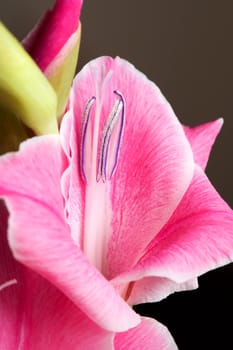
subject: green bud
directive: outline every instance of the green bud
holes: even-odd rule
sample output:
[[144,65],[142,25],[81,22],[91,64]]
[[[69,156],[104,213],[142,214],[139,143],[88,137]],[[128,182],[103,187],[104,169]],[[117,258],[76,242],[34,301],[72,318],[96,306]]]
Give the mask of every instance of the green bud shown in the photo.
[[12,112],[16,116],[20,118],[23,123],[37,134],[57,133],[58,129],[56,117],[57,103],[57,99],[56,94],[49,82],[22,46],[17,40],[5,27],[1,22],[0,25],[0,102],[7,110]]

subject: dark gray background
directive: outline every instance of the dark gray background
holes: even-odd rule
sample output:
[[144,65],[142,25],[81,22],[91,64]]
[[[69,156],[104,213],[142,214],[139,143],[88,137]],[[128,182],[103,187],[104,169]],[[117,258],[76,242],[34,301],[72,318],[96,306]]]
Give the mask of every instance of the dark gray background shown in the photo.
[[[191,126],[221,117],[226,121],[212,153],[207,170],[208,175],[212,182],[226,201],[233,207],[233,100],[232,96],[233,66],[233,48],[232,44],[233,24],[233,0],[149,0],[145,1],[135,0],[120,0],[116,1],[106,0],[91,1],[85,0],[82,16],[83,32],[79,63],[79,69],[89,60],[100,55],[118,55],[129,60],[159,86],[172,105],[181,122]],[[200,279],[201,287],[199,291],[172,296],[157,306],[143,307],[140,311],[154,316],[167,324],[174,334],[181,349],[224,349],[223,342],[231,349],[231,329],[226,320],[227,315],[232,316],[233,306],[233,277],[232,266],[208,274]],[[55,1],[10,0],[6,1],[0,0],[0,16],[2,20],[19,39],[23,38],[46,8],[52,5]],[[197,323],[193,317],[198,317]]]

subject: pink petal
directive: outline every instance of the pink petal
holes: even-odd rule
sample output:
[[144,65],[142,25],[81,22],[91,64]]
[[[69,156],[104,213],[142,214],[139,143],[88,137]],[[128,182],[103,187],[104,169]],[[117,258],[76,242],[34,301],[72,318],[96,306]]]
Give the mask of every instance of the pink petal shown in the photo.
[[79,151],[75,143],[74,130],[74,125],[72,125],[73,120],[72,117],[72,112],[68,111],[64,117],[61,126],[60,134],[61,140],[61,144],[69,162],[69,165],[64,173],[63,173],[61,181],[62,181],[62,189],[63,195],[65,199],[67,216],[67,220],[71,228],[72,236],[75,242],[81,247],[82,239],[81,235],[83,223],[84,211],[85,191],[85,187],[80,177],[79,172]]
[[178,349],[171,335],[165,326],[154,320],[146,317],[142,317],[142,321],[140,325],[126,332],[115,335],[115,350],[176,350]]
[[[9,288],[0,294],[0,337],[1,345],[4,349],[37,350],[47,349],[56,350],[74,350],[77,346],[81,350],[92,350],[96,347],[98,349],[108,350],[112,349],[113,333],[106,331],[95,324],[70,301],[56,289],[37,275],[33,275],[27,271],[20,285],[11,289]],[[20,308],[15,309],[16,304],[20,304]]]
[[[24,298],[19,287],[20,287],[19,281],[23,278],[23,267],[13,259],[11,251],[9,250],[6,233],[7,229],[8,213],[3,201],[0,201],[0,285],[12,279],[17,279],[18,283],[8,287],[0,291],[0,344],[6,349],[17,349],[20,337],[20,329],[19,325],[22,321],[23,317],[22,309],[22,305]],[[16,294],[18,298],[14,298]]]
[[131,292],[127,301],[130,305],[143,304],[141,303],[157,302],[165,298],[169,295],[175,292],[196,289],[198,285],[197,279],[193,279],[189,281],[182,283],[178,283],[171,280],[167,278],[161,277],[145,277],[135,282],[133,285]]
[[196,167],[195,175],[191,184],[180,204],[166,225],[150,244],[144,256],[131,272],[122,275],[115,279],[114,283],[124,283],[151,276],[156,276],[168,279],[181,284],[202,274],[210,270],[226,264],[232,261],[233,257],[233,215],[232,211],[216,192],[201,169]]
[[[81,126],[87,102],[92,96],[96,96],[96,107],[93,107],[93,115],[101,107],[100,124],[100,136],[105,122],[116,101],[116,94],[113,92],[117,90],[124,96],[126,113],[126,121],[122,143],[120,151],[118,167],[111,181],[112,225],[112,231],[105,233],[105,242],[109,240],[106,268],[106,275],[110,278],[130,268],[141,256],[146,246],[166,222],[180,201],[190,182],[193,174],[193,158],[191,150],[183,131],[182,127],[168,103],[164,98],[157,87],[127,62],[119,58],[114,59],[107,57],[103,57],[89,63],[78,75],[75,79],[71,101],[71,108],[74,112],[75,140],[72,144],[81,145]],[[74,202],[75,195],[69,199]],[[107,213],[106,219],[111,216]],[[76,172],[75,176],[81,176]]]
[[[167,278],[159,277],[145,277],[134,283],[133,287],[128,300],[127,300],[129,304],[135,305],[136,304],[149,302],[158,301],[166,297],[172,293],[178,291],[194,289],[198,287],[198,283],[196,278],[186,282],[182,283],[177,283]],[[216,138],[221,128],[223,121],[222,119],[218,119],[217,121],[211,122],[192,128],[184,126],[184,130],[193,150],[195,162],[204,168],[205,168],[208,160],[211,149]]]
[[79,19],[83,0],[57,0],[52,11],[47,11],[35,28],[23,42],[24,45],[27,50],[34,59],[43,72],[59,52],[73,33],[77,30],[79,23]]
[[0,172],[7,175],[0,180],[0,194],[6,201],[10,213],[9,230],[9,242],[14,255],[19,261],[40,274],[61,290],[85,313],[100,325],[110,330],[119,331],[125,330],[138,324],[139,320],[138,316],[115,291],[109,282],[91,264],[71,238],[70,229],[66,222],[60,186],[60,179],[64,166],[64,160],[60,149],[59,138],[52,136],[45,136],[32,139],[22,144],[20,151],[1,157],[0,166]]
[[29,350],[33,349],[38,350],[46,349],[57,350],[72,350],[77,348],[81,350],[93,350],[94,348],[106,350],[112,349],[113,337],[113,333],[107,331],[101,328],[94,323],[69,300],[56,289],[50,285],[44,280],[37,277],[28,281],[33,288],[28,290],[24,296],[27,297],[26,319],[28,329],[24,337],[25,342],[23,350]]
[[8,350],[13,349],[29,350],[30,349],[40,350],[45,349],[58,350],[68,349],[72,350],[77,347],[84,350],[91,350],[95,347],[108,350],[112,348],[113,334],[100,328],[95,324],[59,291],[38,275],[25,268],[14,259],[8,245],[6,234],[8,214],[2,201],[0,207],[0,282],[12,278],[17,278],[17,284],[8,287],[0,291],[0,341],[1,347]]
[[223,119],[218,119],[218,120],[200,125],[196,127],[190,128],[184,125],[184,130],[187,137],[191,145],[194,155],[194,159],[196,163],[202,167],[202,169],[205,169],[211,150],[217,136],[220,131],[223,124]]

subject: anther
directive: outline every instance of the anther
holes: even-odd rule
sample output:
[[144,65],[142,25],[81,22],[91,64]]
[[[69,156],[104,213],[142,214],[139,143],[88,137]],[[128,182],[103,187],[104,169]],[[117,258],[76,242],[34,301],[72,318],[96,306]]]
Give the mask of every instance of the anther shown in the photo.
[[[100,145],[98,160],[96,158],[98,172],[96,178],[97,183],[100,179],[104,182],[111,179],[117,168],[123,135],[125,122],[125,102],[122,94],[117,89],[113,93],[118,96],[106,121],[102,134]],[[96,96],[92,96],[87,102],[84,112],[82,127],[80,151],[80,169],[81,175],[85,183],[87,184],[91,173],[96,165],[92,158],[93,148],[93,129],[94,121],[91,113],[93,105],[96,100]]]
[[111,179],[115,172],[118,164],[119,157],[121,144],[124,130],[125,120],[125,103],[124,99],[122,95],[119,91],[115,90],[114,93],[119,97],[116,101],[110,114],[106,122],[103,132],[101,142],[99,157],[99,162],[97,182],[101,178],[104,182]]
[[87,136],[88,132],[92,132],[89,130],[91,115],[91,110],[93,105],[96,100],[96,96],[92,96],[87,102],[84,113],[83,121],[81,138],[80,157],[80,165],[81,175],[84,181],[87,183],[87,178],[86,173],[87,171],[86,166],[87,162],[86,158],[88,153],[86,149],[87,148],[92,146],[87,144],[89,140],[89,143],[92,136],[88,137]]

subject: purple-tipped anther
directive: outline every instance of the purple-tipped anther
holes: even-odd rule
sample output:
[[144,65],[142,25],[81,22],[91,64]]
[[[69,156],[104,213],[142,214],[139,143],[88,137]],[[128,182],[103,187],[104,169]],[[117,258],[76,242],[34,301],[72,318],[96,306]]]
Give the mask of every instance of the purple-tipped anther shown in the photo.
[[111,179],[114,174],[116,170],[119,158],[121,144],[123,136],[125,121],[125,102],[123,96],[119,91],[115,90],[114,92],[118,97],[109,116],[107,120],[103,131],[100,149],[99,163],[98,180],[101,178],[104,182]]
[[[103,130],[100,145],[99,152],[94,152],[93,147],[94,143],[93,140],[95,120],[95,114],[91,115],[93,105],[96,100],[96,97],[91,97],[87,102],[84,112],[82,127],[80,151],[80,170],[83,180],[87,185],[91,177],[96,171],[98,169],[97,175],[94,177],[98,183],[101,178],[103,182],[111,179],[115,172],[117,167],[125,124],[125,102],[123,96],[119,91],[115,90],[114,93],[118,96],[107,119]],[[94,162],[93,159],[93,154],[94,156]]]
[[[87,169],[85,169],[89,160],[90,163],[91,161],[90,159],[86,159],[89,154],[90,157],[90,151],[91,145],[87,143],[89,143],[91,139],[91,134],[89,138],[87,133],[91,133],[91,127],[90,123],[92,106],[96,100],[96,96],[92,96],[87,102],[84,112],[83,122],[82,127],[81,141],[80,150],[80,165],[81,175],[84,181],[87,183],[87,177],[86,172],[87,174]],[[89,167],[91,166],[89,163]]]

